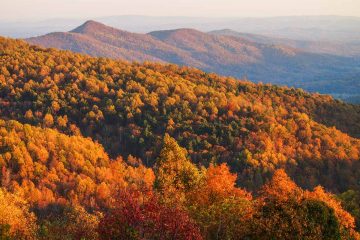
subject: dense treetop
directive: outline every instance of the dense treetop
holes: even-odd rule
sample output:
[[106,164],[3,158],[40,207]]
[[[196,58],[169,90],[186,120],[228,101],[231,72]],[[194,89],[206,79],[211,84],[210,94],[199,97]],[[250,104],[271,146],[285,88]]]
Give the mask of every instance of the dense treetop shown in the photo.
[[142,166],[135,168],[127,165],[121,158],[111,161],[101,145],[79,136],[67,136],[51,129],[44,129],[21,124],[15,121],[6,121],[0,120],[0,156],[1,178],[1,186],[19,194],[36,206],[45,207],[49,204],[63,204],[67,203],[80,204],[91,209],[98,209],[111,203],[110,197],[113,192],[123,188],[148,189],[152,187],[154,176],[153,171]]
[[134,167],[129,166],[120,159],[110,161],[99,144],[79,136],[69,137],[54,130],[29,126],[12,121],[1,121],[0,158],[2,167],[0,197],[0,236],[4,239],[61,239],[96,239],[188,239],[270,239],[274,238],[289,239],[360,239],[355,229],[355,218],[343,209],[340,201],[320,187],[310,191],[301,189],[288,176],[284,170],[277,170],[270,181],[263,186],[254,198],[251,193],[237,187],[235,183],[237,176],[230,172],[226,164],[210,165],[208,169],[198,167],[190,161],[185,149],[179,146],[175,140],[166,134],[162,142],[162,149],[156,161],[156,179],[153,189],[154,175],[151,169],[146,169],[136,158],[127,159]]

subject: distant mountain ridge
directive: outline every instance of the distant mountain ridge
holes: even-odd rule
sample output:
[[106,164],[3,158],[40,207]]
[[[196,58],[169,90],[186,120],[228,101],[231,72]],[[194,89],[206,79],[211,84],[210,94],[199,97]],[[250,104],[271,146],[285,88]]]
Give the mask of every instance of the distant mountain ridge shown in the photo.
[[[282,44],[267,43],[265,38],[261,41],[248,37],[240,36],[231,36],[224,34],[205,33],[194,29],[180,29],[151,32],[147,34],[132,33],[114,28],[95,21],[87,21],[82,25],[69,32],[53,33],[38,37],[26,39],[29,43],[47,47],[53,47],[96,56],[142,62],[149,61],[172,63],[191,66],[210,72],[241,78],[245,76],[254,81],[259,81],[298,87],[322,93],[331,93],[319,86],[318,82],[328,79],[346,79],[360,74],[360,62],[358,58],[337,56],[333,55],[307,52],[303,50]],[[336,92],[333,94],[346,94],[346,90],[341,92]]]
[[360,43],[348,43],[346,44],[338,42],[322,41],[312,41],[283,38],[266,36],[257,34],[237,32],[230,29],[225,29],[221,30],[217,30],[208,32],[212,34],[219,35],[232,36],[242,38],[246,40],[264,44],[275,44],[284,45],[302,50],[308,52],[337,55],[342,56],[360,56]]

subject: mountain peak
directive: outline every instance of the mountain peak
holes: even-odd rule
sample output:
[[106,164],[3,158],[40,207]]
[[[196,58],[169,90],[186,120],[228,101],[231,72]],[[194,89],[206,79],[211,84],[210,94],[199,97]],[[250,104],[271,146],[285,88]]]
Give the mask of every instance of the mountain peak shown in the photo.
[[97,31],[101,29],[106,28],[107,26],[99,22],[97,22],[93,20],[89,20],[85,22],[85,23],[71,31],[71,32],[78,33],[84,33]]

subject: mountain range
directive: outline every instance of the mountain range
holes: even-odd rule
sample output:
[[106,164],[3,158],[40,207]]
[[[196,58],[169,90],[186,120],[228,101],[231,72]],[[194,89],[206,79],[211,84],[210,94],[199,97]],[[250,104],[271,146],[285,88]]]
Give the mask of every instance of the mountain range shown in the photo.
[[[209,72],[215,72],[219,74],[241,78],[245,77],[256,82],[266,82],[297,87],[317,92],[337,95],[345,98],[355,96],[349,92],[360,89],[359,83],[350,86],[347,81],[352,81],[360,75],[360,57],[325,54],[327,48],[332,49],[331,45],[325,46],[316,52],[309,52],[317,46],[305,41],[288,41],[281,39],[261,37],[254,35],[248,35],[227,31],[206,33],[193,29],[181,29],[156,31],[145,34],[135,33],[121,30],[93,21],[87,21],[82,25],[69,32],[56,32],[37,37],[26,39],[29,43],[47,47],[51,47],[73,51],[99,57],[107,57],[139,62],[152,61],[191,66]],[[333,81],[330,87],[325,81]],[[341,80],[341,87],[336,84]]]

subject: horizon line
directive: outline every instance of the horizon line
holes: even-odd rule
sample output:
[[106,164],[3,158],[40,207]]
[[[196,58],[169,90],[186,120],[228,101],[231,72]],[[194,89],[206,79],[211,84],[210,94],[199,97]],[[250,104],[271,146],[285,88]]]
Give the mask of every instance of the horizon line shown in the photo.
[[127,17],[162,18],[178,18],[201,19],[222,19],[226,20],[237,19],[266,19],[285,18],[318,17],[329,17],[352,18],[360,18],[360,16],[348,15],[334,15],[336,14],[312,15],[307,14],[301,15],[287,15],[265,16],[228,16],[224,17],[216,16],[203,16],[169,15],[153,15],[131,14],[122,14],[118,15],[107,15],[87,17],[61,17],[43,18],[39,19],[29,18],[15,19],[10,20],[8,19],[0,19],[1,22],[14,23],[26,21],[37,22],[47,21],[60,20],[96,20],[104,18]]

